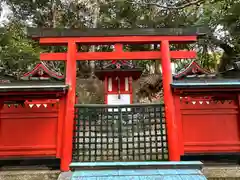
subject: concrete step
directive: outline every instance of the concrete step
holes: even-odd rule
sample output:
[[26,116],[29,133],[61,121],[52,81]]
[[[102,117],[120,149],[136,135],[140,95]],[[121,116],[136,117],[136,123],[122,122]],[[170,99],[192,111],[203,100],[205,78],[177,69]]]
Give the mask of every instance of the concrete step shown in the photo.
[[[191,179],[198,180],[208,180],[204,176],[201,171],[203,163],[199,162],[192,162],[188,161],[178,162],[161,162],[153,161],[149,162],[145,161],[143,162],[104,162],[82,163],[72,163],[70,166],[73,172],[72,175],[71,180],[78,180],[80,179],[91,180],[103,179],[120,180],[134,179],[143,180],[147,179],[152,180],[159,179],[163,179],[180,180],[178,179],[187,180]],[[61,180],[66,180],[62,178]]]

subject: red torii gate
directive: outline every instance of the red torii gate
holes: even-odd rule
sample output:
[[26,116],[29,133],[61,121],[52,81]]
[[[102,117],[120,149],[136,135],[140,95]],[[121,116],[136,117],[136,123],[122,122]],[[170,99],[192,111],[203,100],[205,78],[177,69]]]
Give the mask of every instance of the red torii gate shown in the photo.
[[[133,30],[121,29],[115,30],[93,29],[89,29],[86,31],[74,29],[29,29],[28,31],[30,36],[34,39],[38,39],[41,45],[65,45],[69,48],[66,53],[40,53],[40,60],[45,61],[53,60],[60,61],[58,60],[66,61],[66,76],[65,83],[70,86],[66,98],[64,123],[61,160],[61,170],[65,171],[69,170],[69,166],[72,156],[72,142],[74,118],[74,110],[76,90],[76,61],[79,60],[149,60],[162,59],[162,70],[163,80],[164,98],[166,113],[166,117],[169,148],[169,159],[172,161],[179,161],[181,153],[179,147],[178,133],[182,133],[178,131],[175,115],[174,101],[170,85],[172,82],[171,59],[181,59],[185,58],[192,59],[196,57],[196,52],[183,50],[179,51],[170,51],[169,43],[191,43],[197,41],[197,36],[206,34],[204,28],[192,28],[188,29],[139,29]],[[93,45],[114,44],[115,50],[112,52],[77,52],[77,44]],[[160,51],[144,51],[124,52],[123,47],[124,44],[155,44],[160,43]]]

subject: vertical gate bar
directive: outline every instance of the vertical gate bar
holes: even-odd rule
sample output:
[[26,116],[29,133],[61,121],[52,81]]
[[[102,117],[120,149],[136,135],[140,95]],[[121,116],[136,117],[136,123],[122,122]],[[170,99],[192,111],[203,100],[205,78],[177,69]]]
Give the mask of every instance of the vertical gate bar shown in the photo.
[[94,151],[95,161],[97,161],[97,133],[98,123],[97,122],[100,117],[100,121],[102,121],[102,117],[100,116],[99,118],[100,112],[98,112],[102,110],[102,107],[98,107],[100,108],[96,108],[95,115],[96,119],[94,120],[94,124],[93,129],[94,127],[93,131],[94,135]]
[[73,130],[74,114],[74,110],[76,91],[76,61],[77,47],[75,42],[69,40],[68,45],[67,59],[66,68],[66,78],[65,83],[70,86],[69,87],[66,97],[66,104],[65,113],[66,111],[64,123],[63,144],[63,148],[61,162],[61,170],[63,171],[67,171],[70,169],[69,166],[71,162],[72,158],[72,151],[73,143],[72,145]]
[[169,41],[165,40],[164,39],[161,43],[161,44],[162,64],[163,84],[164,96],[165,110],[167,126],[167,128],[168,136],[167,134],[169,146],[168,144],[169,150],[169,159],[172,161],[179,161],[180,159],[180,155],[178,139],[178,133],[177,125],[175,117],[175,113],[173,96],[171,88],[172,79],[171,62],[170,56]]
[[136,119],[134,119],[134,115],[132,112],[131,116],[132,116],[131,131],[131,138],[132,136],[131,140],[132,138],[131,147],[132,152],[133,160],[135,160],[135,147],[134,138],[135,140],[134,133],[134,127],[136,123],[139,123],[137,122],[138,118]]
[[[112,111],[112,115],[111,122],[110,122],[112,127],[111,130],[110,137],[111,137],[109,141],[111,142],[112,139],[112,148],[109,150],[113,150],[112,151],[115,159],[116,157],[119,161],[118,153],[117,150],[119,150],[119,146],[118,142],[119,144],[118,133],[118,128],[116,133],[116,125],[117,127],[119,122],[119,118],[120,117],[116,116],[116,107],[114,107]],[[115,134],[117,138],[115,139]],[[118,111],[117,111],[118,113],[120,112]],[[117,124],[114,123],[116,122]],[[114,141],[116,140],[116,142]]]
[[75,123],[77,127],[77,129],[75,126],[75,132],[74,130],[75,134],[75,138],[76,136],[75,141],[76,145],[75,146],[77,145],[77,150],[76,148],[77,154],[77,160],[79,160],[80,154],[80,141],[79,143],[80,139],[80,123],[79,108],[76,108],[76,112],[77,110],[76,115],[78,116],[75,116]]
[[[157,113],[156,108],[158,107],[154,106],[153,108],[154,118],[154,124],[155,138],[156,138],[155,141],[155,146],[156,156],[156,160],[160,160],[159,157],[158,152],[159,154],[158,149],[159,148],[158,141],[158,127],[157,129],[158,125],[159,122],[159,125],[161,128],[160,122],[162,121],[158,122],[157,118]],[[160,107],[161,109],[161,106]]]
[[89,118],[88,119],[89,123],[88,121],[88,148],[89,152],[88,157],[88,161],[91,161],[92,150],[91,146],[92,148],[91,144],[92,138],[91,128],[92,126],[92,116],[94,115],[94,111],[92,107],[92,110],[91,107],[87,107],[89,108],[86,108],[86,110],[91,111],[86,114]]
[[165,136],[164,135],[165,138],[165,148],[167,152],[165,155],[168,155],[166,156],[167,158],[165,159],[169,160],[169,155],[168,140],[167,136],[168,134],[168,129],[165,127],[167,127],[166,120],[165,110],[165,106],[163,106],[163,113],[162,113],[165,129],[164,128],[165,132],[165,135],[164,133]]
[[[79,116],[79,118],[81,117],[82,119],[83,120],[80,119],[78,120],[80,125],[82,120],[82,135],[82,136],[79,137],[82,138],[83,142],[81,150],[82,152],[82,156],[81,160],[79,156],[79,160],[81,161],[85,161],[86,157],[86,153],[85,155],[86,149],[86,136],[87,126],[86,128],[87,124],[86,123],[88,119],[89,119],[87,115],[86,109],[87,108],[83,107],[79,109],[80,114],[81,112],[81,116]],[[80,131],[79,134],[81,133]],[[80,147],[80,144],[79,145]]]
[[[101,161],[101,154],[103,154],[103,116],[104,118],[103,113],[107,112],[106,113],[108,112],[106,110],[108,109],[103,109],[102,111],[101,109],[100,118],[101,116],[100,127],[100,143],[99,141],[100,145],[100,158],[99,158]],[[108,129],[107,130],[108,132]],[[98,155],[99,157],[99,154]]]
[[[120,160],[118,156],[117,150],[119,150],[119,146],[118,142],[119,144],[118,133],[118,128],[116,133],[116,130],[115,132],[116,126],[118,126],[119,120],[119,116],[116,116],[115,113],[116,108],[113,108],[113,112],[112,110],[113,113],[112,120],[111,124],[112,122],[112,134],[113,138],[112,137],[113,146],[112,144],[113,149],[112,147],[113,155],[113,159],[117,158],[117,160]],[[119,109],[117,112],[119,113]],[[116,121],[117,125],[115,124]],[[118,141],[115,141],[116,140]]]
[[151,121],[150,117],[148,118],[149,128],[150,126],[149,131],[149,135],[150,139],[149,137],[150,141],[150,150],[151,160],[155,160],[154,159],[153,150],[152,152],[153,148],[153,139],[152,141],[153,136],[152,138],[153,134],[151,127]]
[[76,132],[76,130],[77,126],[75,126],[75,128],[73,130],[72,145],[73,143],[72,148],[72,163],[76,157],[76,140],[75,142],[76,138],[76,134],[75,136]]
[[147,127],[144,125],[148,125],[144,123],[146,122],[143,118],[143,122],[142,120],[143,124],[142,128],[144,139],[144,149],[145,161],[147,158],[148,152],[150,149],[150,143],[148,148],[146,148],[146,147],[148,143],[147,144],[146,135],[146,130],[148,130],[144,127]]
[[111,119],[113,118],[112,113],[113,113],[111,108],[106,108],[108,109],[106,115],[106,123],[103,125],[106,126],[107,131],[106,132],[105,143],[105,147],[106,149],[103,149],[106,151],[107,150],[107,153],[109,151],[108,146],[108,141],[109,131],[112,131]]
[[[127,109],[127,115],[125,116],[127,116],[126,131],[126,139],[125,137],[126,141],[126,148],[125,152],[126,154],[127,160],[130,160],[130,156],[131,157],[129,153],[129,122],[130,122],[129,118],[133,117],[132,116],[132,114],[135,114],[133,112],[133,108],[135,107],[133,107],[129,108],[130,110],[130,114],[129,113],[128,108]],[[132,123],[134,121],[132,120],[131,120]],[[131,115],[130,117],[129,115],[130,115]]]
[[[106,145],[105,143],[106,151],[109,152],[109,145],[108,147],[109,139],[109,131],[112,130],[112,127],[109,128],[109,112],[113,113],[113,111],[111,112],[112,111],[107,111],[107,115],[106,128],[107,128],[106,135],[106,140],[105,138],[106,142],[105,141]],[[106,156],[106,160],[108,160],[108,156]],[[113,108],[112,110],[114,110]]]
[[118,121],[119,128],[118,129],[118,137],[119,141],[118,139],[119,147],[118,145],[119,149],[119,154],[118,152],[119,156],[119,159],[122,160],[123,160],[122,155],[122,119],[123,121],[122,116],[122,108],[118,107],[119,116]]
[[[116,150],[119,150],[120,146],[119,145],[119,127],[118,129],[120,121],[119,114],[117,116],[117,113],[119,113],[119,109],[116,108],[116,106],[113,110],[113,117],[115,118],[112,118],[113,122],[112,123],[113,128],[112,129],[112,133],[114,137],[115,137],[117,138],[113,138],[113,143],[115,147],[114,148],[114,155],[117,160],[120,160],[119,156],[119,152]],[[116,113],[114,110],[114,109],[118,111]],[[117,131],[116,129],[117,126]]]
[[74,114],[75,115],[74,118],[74,122],[73,133],[72,142],[73,146],[72,147],[72,160],[73,162],[76,158],[76,147],[77,145],[76,140],[77,126],[76,121],[75,123],[76,119],[75,116],[76,118],[76,108]]
[[[137,127],[136,132],[137,130],[137,136],[136,136],[138,140],[138,160],[140,160],[141,156],[141,145],[140,140],[141,142],[140,136],[140,132],[139,134],[140,130],[139,126],[142,121],[144,121],[145,112],[141,113],[143,114],[143,119],[142,119],[137,123]],[[143,110],[145,108],[142,106],[139,107]],[[134,133],[135,135],[135,132]]]
[[[111,114],[111,117],[109,118],[110,120],[108,122],[108,126],[110,133],[108,133],[108,137],[109,138],[110,135],[112,134],[114,137],[114,127],[115,129],[114,124],[115,117],[114,112],[114,108],[112,108],[111,112],[110,110]],[[107,143],[108,151],[109,152],[111,152],[112,149],[112,154],[114,158],[115,156],[115,150],[114,152],[115,148],[115,142],[113,138],[112,140],[112,148],[110,149],[111,146],[109,146],[109,143]],[[108,142],[111,140],[110,138],[110,140],[108,139]],[[110,129],[109,127],[110,125]]]
[[[163,121],[163,119],[162,112],[163,114],[162,109],[162,105],[160,105],[160,130],[161,140],[160,145],[161,143],[160,147],[161,145],[161,157],[163,160],[165,156],[164,155],[164,146],[165,148],[164,143],[165,143],[163,138],[164,134]],[[166,125],[165,127],[165,132],[166,130]]]

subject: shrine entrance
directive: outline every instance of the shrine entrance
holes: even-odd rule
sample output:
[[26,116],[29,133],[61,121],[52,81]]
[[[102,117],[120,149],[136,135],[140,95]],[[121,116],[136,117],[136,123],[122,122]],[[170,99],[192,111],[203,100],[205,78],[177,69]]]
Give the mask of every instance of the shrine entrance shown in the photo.
[[[143,72],[143,68],[135,61],[114,60],[110,61],[101,61],[96,63],[94,72],[97,78],[101,81],[103,81],[104,93],[102,100],[105,104],[79,104],[75,105],[75,126],[73,138],[73,162],[86,162],[125,161],[157,161],[168,160],[168,154],[167,137],[164,104],[135,104],[137,95],[136,90],[133,85],[141,76]],[[161,77],[158,77],[157,81],[159,83],[156,87],[161,88]],[[79,102],[83,103],[80,97]]]
[[[40,53],[40,60],[45,61],[53,60],[66,62],[66,73],[65,82],[69,87],[66,97],[63,101],[65,105],[62,136],[61,167],[61,171],[68,171],[71,161],[131,161],[162,160],[179,161],[181,153],[179,138],[179,134],[181,134],[175,114],[174,100],[171,88],[172,78],[171,63],[171,59],[192,59],[196,57],[196,51],[180,50],[170,50],[170,45],[178,43],[192,43],[196,41],[198,35],[204,35],[204,30],[200,28],[192,28],[188,29],[146,29],[128,30],[124,29],[118,30],[102,30],[90,29],[86,31],[63,29],[29,29],[29,33],[33,39],[38,39],[41,45],[66,45],[69,49],[64,53]],[[164,97],[165,106],[160,104],[156,105],[136,105],[132,104],[126,105],[85,105],[75,104],[76,89],[76,61],[87,60],[155,60],[157,59],[161,60]],[[114,51],[110,52],[77,52],[77,45],[102,45],[106,44],[114,46]],[[160,49],[156,51],[137,51],[131,52],[127,51],[122,47],[126,44],[156,44],[160,45]]]

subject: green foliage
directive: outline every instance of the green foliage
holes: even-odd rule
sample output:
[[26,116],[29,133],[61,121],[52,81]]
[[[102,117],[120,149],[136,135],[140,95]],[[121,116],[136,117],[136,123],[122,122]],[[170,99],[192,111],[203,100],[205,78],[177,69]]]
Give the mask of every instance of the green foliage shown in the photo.
[[33,41],[27,37],[26,36],[24,32],[24,27],[16,21],[13,21],[7,25],[1,30],[0,37],[0,47],[1,51],[0,56],[0,67],[10,74],[14,73],[17,74],[24,72],[26,72],[27,67],[28,68],[37,61],[38,61],[40,49]]

